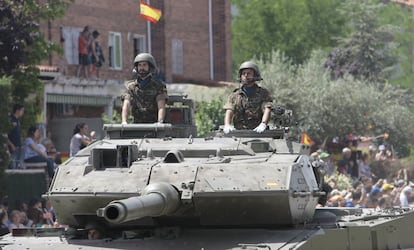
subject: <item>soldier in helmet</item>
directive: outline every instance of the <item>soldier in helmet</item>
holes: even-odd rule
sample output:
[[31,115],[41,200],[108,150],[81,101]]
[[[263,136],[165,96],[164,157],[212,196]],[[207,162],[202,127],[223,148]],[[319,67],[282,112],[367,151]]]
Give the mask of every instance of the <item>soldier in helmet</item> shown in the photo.
[[156,71],[157,67],[154,57],[148,53],[139,53],[134,60],[134,72],[136,75],[136,79],[126,82],[126,92],[120,97],[123,103],[122,110],[122,124],[127,124],[129,111],[131,110],[134,118],[134,123],[144,123],[163,122],[166,112],[165,104],[168,98],[166,86],[163,82],[154,78],[153,75]]
[[247,61],[242,63],[239,69],[239,80],[241,84],[240,88],[234,90],[229,96],[227,102],[224,106],[225,111],[224,126],[223,133],[228,133],[235,129],[252,129],[261,134],[266,128],[270,117],[272,102],[272,98],[267,90],[257,85],[256,81],[262,80],[258,66],[254,63],[250,61]]

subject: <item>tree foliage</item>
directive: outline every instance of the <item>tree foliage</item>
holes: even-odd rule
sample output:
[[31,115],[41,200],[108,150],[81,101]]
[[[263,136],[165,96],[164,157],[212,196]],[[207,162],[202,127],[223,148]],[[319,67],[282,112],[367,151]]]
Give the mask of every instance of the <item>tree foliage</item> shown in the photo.
[[414,30],[414,9],[403,5],[394,3],[385,5],[385,7],[380,9],[380,13],[378,15],[379,21],[381,25],[386,25],[391,24],[396,27],[393,31],[393,35],[392,40],[396,46],[393,52],[398,57],[397,71],[392,76],[390,80],[391,82],[404,87],[410,88],[414,88],[413,84],[414,80]]
[[[35,121],[35,117],[41,112],[41,104],[43,85],[39,78],[40,73],[36,66],[38,64],[49,56],[52,51],[61,51],[61,47],[53,42],[46,40],[39,27],[39,22],[52,20],[63,15],[66,4],[64,0],[49,0],[45,1],[27,0],[5,0],[0,2],[0,51],[1,55],[0,62],[0,75],[12,76],[12,86],[10,98],[15,102],[24,103],[26,108],[24,119],[33,122]],[[35,94],[35,97],[28,98],[30,94]],[[24,128],[31,124],[23,123]]]
[[345,32],[345,17],[338,12],[336,7],[343,1],[339,0],[297,0],[293,1],[289,0],[233,0],[232,2],[236,7],[238,14],[233,17],[232,36],[233,50],[238,52],[233,54],[233,64],[238,66],[241,62],[251,58],[263,58],[264,61],[270,60],[272,50],[279,50],[292,59],[293,63],[300,63],[307,59],[313,49],[331,47],[335,45],[335,41],[331,37],[339,36]]
[[339,78],[349,74],[359,79],[366,79],[374,81],[383,81],[389,78],[392,72],[392,69],[396,64],[397,57],[393,54],[392,32],[396,28],[389,25],[381,25],[378,16],[380,9],[385,6],[382,4],[373,4],[371,0],[351,0],[343,3],[340,8],[341,12],[348,15],[349,19],[348,25],[352,31],[350,35],[338,39],[339,46],[333,49],[325,62],[325,66],[331,70],[332,77]]
[[358,80],[350,76],[338,79],[331,79],[330,75],[323,66],[324,58],[327,54],[320,51],[312,54],[311,58],[302,65],[293,66],[289,60],[279,53],[274,52],[271,61],[267,62],[260,60],[259,64],[264,80],[262,84],[272,92],[276,104],[283,105],[293,110],[300,131],[306,131],[313,139],[321,141],[325,139],[352,133],[375,136],[386,132],[390,135],[388,140],[395,145],[400,156],[409,154],[408,144],[414,133],[412,126],[414,119],[413,115],[409,108],[413,101],[412,96],[408,91],[388,84],[382,84],[365,80]]
[[26,0],[4,0],[0,2],[0,37],[1,41],[0,46],[0,53],[2,56],[0,59],[0,74],[5,75],[11,75],[14,70],[18,70],[20,65],[32,65],[37,63],[46,58],[52,50],[57,50],[58,46],[50,42],[46,42],[43,35],[39,29],[39,22],[43,20],[50,20],[63,15],[65,5],[64,1],[58,1],[50,0],[46,1]]
[[223,99],[219,97],[214,99],[209,102],[203,101],[196,102],[195,109],[196,109],[195,116],[195,120],[197,128],[198,137],[202,137],[206,135],[213,130],[217,130],[222,123],[223,125],[224,118]]

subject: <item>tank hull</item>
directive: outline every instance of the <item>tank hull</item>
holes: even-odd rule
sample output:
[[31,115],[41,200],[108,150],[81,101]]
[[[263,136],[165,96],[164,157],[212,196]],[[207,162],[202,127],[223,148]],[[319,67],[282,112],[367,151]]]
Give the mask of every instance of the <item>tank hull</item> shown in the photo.
[[[381,250],[392,249],[414,249],[414,242],[411,229],[414,222],[414,213],[410,208],[404,211],[400,210],[396,213],[383,213],[373,210],[366,210],[358,215],[336,216],[343,221],[331,224],[317,225],[312,223],[306,226],[281,228],[277,229],[255,228],[234,229],[212,228],[167,228],[155,230],[152,237],[136,239],[90,240],[75,240],[54,236],[24,237],[15,237],[9,234],[0,239],[0,245],[4,250],[17,249],[29,249],[33,250],[42,249],[47,245],[49,249],[77,249],[81,248],[85,250],[104,249],[190,249],[264,249],[295,250],[318,250],[322,249],[357,250],[377,249]],[[348,209],[339,209],[335,212],[349,213]],[[131,232],[124,235],[133,235]]]

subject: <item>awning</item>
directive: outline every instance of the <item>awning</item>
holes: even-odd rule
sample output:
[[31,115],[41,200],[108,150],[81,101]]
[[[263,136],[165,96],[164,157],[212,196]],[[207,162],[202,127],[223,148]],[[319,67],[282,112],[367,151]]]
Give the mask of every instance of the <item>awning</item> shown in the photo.
[[104,106],[112,104],[112,97],[110,96],[86,96],[72,95],[68,95],[52,94],[48,93],[47,96],[47,103],[71,104],[80,105],[100,106]]

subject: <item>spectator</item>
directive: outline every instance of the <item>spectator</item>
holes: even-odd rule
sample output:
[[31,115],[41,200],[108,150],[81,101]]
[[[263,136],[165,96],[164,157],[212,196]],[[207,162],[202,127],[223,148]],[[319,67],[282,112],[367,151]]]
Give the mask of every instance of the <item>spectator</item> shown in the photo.
[[56,221],[56,215],[54,210],[51,204],[49,199],[43,199],[42,202],[43,218],[44,218],[47,225],[54,226]]
[[42,205],[41,200],[37,199],[38,198],[33,198],[29,203],[29,208],[27,214],[28,218],[33,221],[33,223],[32,227],[42,227],[46,222],[44,218],[43,217]]
[[375,157],[376,160],[379,161],[383,161],[387,159],[387,157],[385,145],[381,145],[378,147],[378,151]]
[[79,63],[79,64],[77,68],[77,77],[81,76],[80,75],[81,70],[82,71],[84,72],[84,77],[88,79],[88,66],[90,63],[88,59],[88,48],[90,44],[90,38],[89,40],[90,35],[89,28],[88,26],[85,26],[79,37],[78,42]]
[[405,185],[405,184],[404,180],[400,179],[398,179],[394,184],[394,188],[391,192],[391,196],[393,197],[393,201],[392,202],[393,206],[400,206],[400,194],[403,189],[404,189]]
[[369,162],[371,163],[374,159],[375,161],[376,151],[376,147],[373,145],[369,145],[369,149],[368,147],[369,153],[368,152],[369,158]]
[[47,136],[41,141],[42,145],[46,148],[46,152],[49,158],[52,158],[56,164],[61,164],[61,157],[60,152],[57,152],[57,151],[54,144],[52,140],[52,135],[50,131],[47,131]]
[[35,163],[44,162],[47,164],[47,168],[49,176],[49,177],[53,177],[55,170],[54,162],[53,159],[49,158],[46,152],[46,148],[41,144],[39,142],[41,134],[41,133],[40,129],[34,126],[30,126],[28,130],[27,137],[25,140],[25,144],[24,148],[25,150],[25,154],[24,161],[28,163]]
[[348,174],[352,167],[350,159],[352,154],[351,149],[347,147],[344,147],[342,151],[343,157],[338,161],[337,166],[338,173],[343,174]]
[[31,227],[33,222],[32,221],[28,219],[27,215],[28,207],[27,203],[23,201],[17,200],[16,203],[16,208],[18,208],[20,212],[21,216],[21,224],[25,225],[27,227]]
[[22,147],[21,146],[21,124],[19,119],[23,116],[24,112],[24,106],[20,104],[14,104],[12,113],[13,112],[9,117],[11,124],[12,128],[10,132],[8,134],[8,144],[7,142],[8,147],[11,157],[11,161],[9,167],[9,168],[13,169],[21,167],[20,164]]
[[88,130],[88,125],[85,123],[78,123],[75,127],[73,133],[73,135],[70,142],[70,157],[72,157],[78,153],[78,151],[79,151],[88,145],[93,141],[93,137],[95,136],[95,131],[91,131],[90,136],[90,137],[87,136]]
[[327,176],[331,176],[334,172],[334,167],[332,166],[332,162],[330,156],[330,154],[325,152],[321,152],[319,156],[320,159],[323,163],[323,169],[325,173]]
[[367,198],[365,205],[366,208],[376,208],[378,205],[378,201],[381,196],[382,196],[380,187],[375,186],[373,187],[372,187],[371,191],[368,195]]
[[353,186],[352,195],[351,194],[352,201],[352,205],[355,207],[365,207],[365,203],[367,196],[364,186],[360,181],[356,181]]
[[10,232],[13,229],[18,228],[22,228],[26,227],[21,223],[21,212],[18,210],[13,210],[10,214],[10,220],[11,222],[8,227]]
[[409,183],[408,176],[408,172],[406,168],[402,168],[398,170],[397,175],[397,179],[399,180],[403,180],[403,184],[404,182],[407,186]]
[[96,78],[99,79],[100,77],[100,69],[104,63],[105,61],[102,48],[98,39],[98,38],[100,34],[97,30],[94,30],[92,34],[91,50],[92,52],[92,61],[96,74]]
[[402,190],[399,197],[400,199],[400,206],[403,207],[408,207],[409,205],[409,199],[411,195],[412,192],[412,188],[409,186],[405,186]]
[[360,160],[358,160],[359,178],[364,177],[370,178],[372,177],[371,168],[369,164],[369,157],[368,153],[363,153]]
[[4,235],[8,233],[9,233],[8,224],[7,226],[8,217],[7,210],[2,206],[0,206],[0,236]]
[[391,208],[392,206],[392,198],[391,196],[387,194],[383,194],[378,200],[378,207],[376,207],[382,209]]

